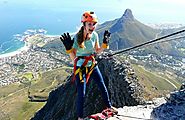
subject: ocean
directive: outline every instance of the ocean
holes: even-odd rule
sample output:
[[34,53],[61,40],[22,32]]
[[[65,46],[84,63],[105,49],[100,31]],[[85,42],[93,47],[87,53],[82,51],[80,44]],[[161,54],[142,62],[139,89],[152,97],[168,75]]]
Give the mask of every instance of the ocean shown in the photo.
[[[7,0],[3,1],[0,1],[0,51],[0,55],[3,54],[12,52],[17,50],[24,46],[25,43],[20,39],[24,34],[25,31],[30,30],[36,30],[43,29],[47,31],[46,35],[59,35],[64,33],[65,32],[72,32],[72,33],[77,31],[81,24],[80,22],[82,13],[87,10],[86,8],[89,10],[88,5],[85,9],[79,5],[79,6],[80,7],[76,8],[71,7],[71,4],[67,6],[65,6],[64,1],[51,1],[49,0],[49,2],[45,1],[34,1],[30,0],[26,1],[12,0]],[[95,11],[99,19],[99,23],[102,23],[102,21],[112,20],[116,16],[118,16],[118,13],[114,11],[110,12],[109,10],[109,12],[103,9],[97,9],[98,12]]]
[[76,31],[78,26],[80,26],[80,17],[78,12],[71,11],[65,12],[67,11],[53,11],[44,9],[37,9],[25,8],[24,10],[17,8],[20,6],[13,6],[15,7],[9,6],[5,6],[0,8],[0,54],[3,54],[12,52],[17,50],[24,46],[25,42],[20,39],[23,37],[25,31],[30,30],[36,30],[43,29],[47,31],[46,35],[47,34],[52,35],[59,35],[63,33],[64,32],[74,32]]

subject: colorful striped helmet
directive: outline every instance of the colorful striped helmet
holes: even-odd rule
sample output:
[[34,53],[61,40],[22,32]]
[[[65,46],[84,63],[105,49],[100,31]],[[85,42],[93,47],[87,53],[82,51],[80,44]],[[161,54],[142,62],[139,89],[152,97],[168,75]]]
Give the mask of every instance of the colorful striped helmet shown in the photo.
[[81,22],[98,22],[98,20],[96,14],[94,12],[86,11],[88,12],[84,12],[81,19]]

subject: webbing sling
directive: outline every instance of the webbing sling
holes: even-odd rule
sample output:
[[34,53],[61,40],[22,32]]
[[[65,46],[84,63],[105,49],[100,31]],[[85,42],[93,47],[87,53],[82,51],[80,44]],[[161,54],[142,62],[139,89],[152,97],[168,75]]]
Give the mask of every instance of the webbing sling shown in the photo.
[[[83,76],[82,71],[85,70],[86,72],[86,83],[88,83],[88,81],[93,70],[93,69],[95,66],[96,61],[95,60],[94,55],[89,55],[91,56],[80,56],[75,58],[74,62],[74,66],[73,77],[72,82],[73,84],[75,80],[75,76],[78,74],[79,74],[80,82],[84,82],[83,78],[82,74]],[[77,65],[77,61],[80,59],[85,59],[85,60],[81,66],[82,67],[80,67],[77,69],[76,70]],[[89,70],[87,66],[86,68],[86,66],[89,60],[90,61],[91,60],[92,61],[92,65],[91,65]]]

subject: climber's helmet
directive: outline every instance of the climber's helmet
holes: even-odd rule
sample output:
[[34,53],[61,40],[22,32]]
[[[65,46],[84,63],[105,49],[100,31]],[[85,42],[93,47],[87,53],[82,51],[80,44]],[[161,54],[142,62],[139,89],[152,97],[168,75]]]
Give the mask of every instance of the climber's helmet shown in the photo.
[[94,12],[86,11],[88,12],[84,12],[82,16],[81,21],[82,23],[87,22],[93,22],[97,23],[98,21],[96,14]]

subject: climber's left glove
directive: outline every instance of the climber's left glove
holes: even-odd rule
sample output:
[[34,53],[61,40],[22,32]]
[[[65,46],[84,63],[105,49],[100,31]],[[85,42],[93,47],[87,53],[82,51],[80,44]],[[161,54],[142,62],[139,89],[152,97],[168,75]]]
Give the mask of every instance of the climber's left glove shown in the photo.
[[109,43],[111,33],[107,30],[105,30],[104,35],[102,47],[104,48],[108,48],[109,47],[108,43]]

